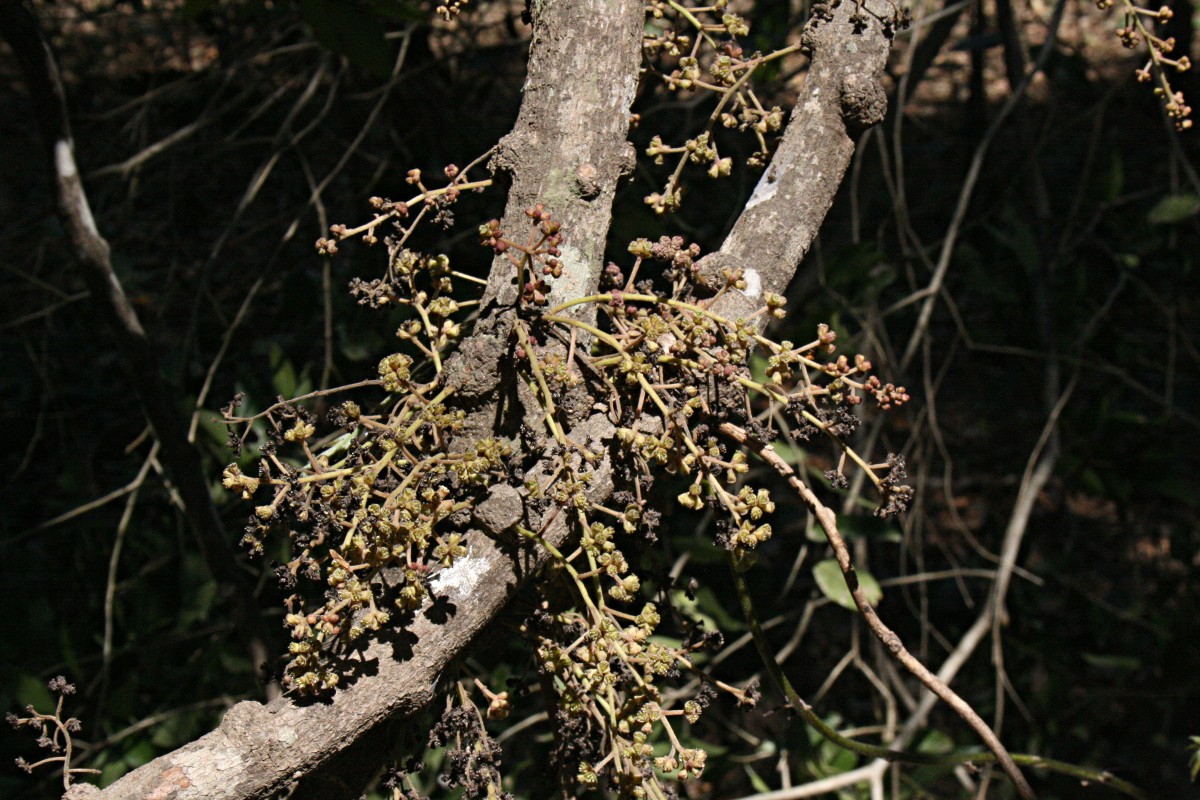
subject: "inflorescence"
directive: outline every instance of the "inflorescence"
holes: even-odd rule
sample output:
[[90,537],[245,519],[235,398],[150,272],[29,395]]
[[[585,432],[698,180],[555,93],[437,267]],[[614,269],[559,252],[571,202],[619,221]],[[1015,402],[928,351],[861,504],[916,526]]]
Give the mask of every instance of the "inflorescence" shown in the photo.
[[[242,542],[256,554],[277,533],[290,539],[291,556],[274,571],[288,594],[286,620],[292,639],[283,683],[292,691],[316,695],[334,690],[347,672],[350,653],[379,631],[404,629],[436,594],[435,575],[467,556],[473,510],[498,486],[519,496],[527,511],[503,534],[541,545],[556,566],[545,579],[566,583],[570,604],[548,601],[522,626],[536,653],[543,686],[549,688],[560,741],[556,753],[576,785],[603,784],[628,797],[667,797],[666,777],[685,780],[703,771],[705,751],[682,744],[680,725],[693,725],[719,692],[753,705],[757,690],[722,683],[704,672],[697,654],[719,645],[719,633],[694,625],[677,647],[655,636],[663,620],[663,593],[652,591],[635,569],[638,542],[652,540],[661,521],[652,485],[673,482],[678,505],[716,514],[716,541],[738,560],[772,537],[770,489],[749,484],[746,452],[720,428],[730,422],[762,444],[782,435],[772,416],[786,418],[789,437],[802,442],[824,436],[838,455],[829,481],[844,486],[847,466],[858,466],[880,493],[882,516],[901,512],[911,496],[900,455],[870,464],[848,445],[865,399],[885,411],[909,400],[905,390],[874,376],[867,358],[837,354],[836,333],[823,324],[800,346],[760,334],[767,319],[784,317],[784,298],[768,293],[750,318],[729,319],[713,309],[723,295],[747,287],[741,271],[725,272],[715,285],[700,275],[698,247],[678,237],[632,242],[628,269],[609,263],[599,293],[552,304],[550,288],[565,270],[559,253],[566,231],[541,204],[528,209],[529,233],[513,238],[494,220],[480,227],[480,242],[513,267],[518,288],[509,339],[509,358],[546,428],[539,435],[468,437],[444,356],[463,331],[460,277],[445,255],[421,255],[405,248],[407,211],[447,195],[413,179],[423,195],[415,204],[373,199],[377,220],[353,231],[337,225],[317,247],[326,254],[351,235],[376,244],[378,229],[388,221],[388,269],[381,279],[351,284],[361,303],[407,313],[397,333],[404,349],[380,359],[376,376],[346,388],[378,392],[371,409],[345,399],[328,412],[331,431],[298,401],[280,401],[258,415],[238,415],[239,397],[224,412],[235,447],[244,444],[256,425],[266,430],[255,469],[230,464],[223,475],[226,488],[257,504]],[[497,752],[486,741],[483,721],[508,714],[509,698],[478,683],[489,710],[482,715],[461,685],[435,738],[458,753],[451,761],[470,797],[497,790]],[[609,426],[608,449],[572,438],[573,414],[555,401],[581,391]],[[662,688],[685,675],[699,680],[700,693],[676,705]],[[564,520],[576,533],[558,548],[544,534],[553,520]],[[612,464],[613,489],[599,498],[593,489],[603,462]],[[757,348],[766,358],[765,375],[753,375],[748,357]],[[452,182],[465,180],[453,168],[446,173]]]

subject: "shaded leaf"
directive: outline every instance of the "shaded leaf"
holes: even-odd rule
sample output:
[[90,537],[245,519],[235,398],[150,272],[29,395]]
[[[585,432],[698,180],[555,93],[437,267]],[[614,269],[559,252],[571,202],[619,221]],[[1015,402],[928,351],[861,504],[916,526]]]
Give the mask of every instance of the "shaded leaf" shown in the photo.
[[345,56],[353,63],[380,77],[385,77],[392,71],[392,47],[384,36],[384,30],[369,9],[356,3],[338,2],[331,0],[302,0],[300,6],[301,12],[319,42],[330,50]]
[[1147,216],[1147,221],[1151,224],[1161,225],[1179,223],[1196,214],[1200,209],[1200,197],[1190,194],[1179,194],[1165,196],[1151,209]]
[[[826,559],[816,564],[812,571],[818,587],[825,596],[842,607],[852,610],[857,608],[840,568],[834,559]],[[877,605],[882,598],[882,590],[875,578],[866,570],[856,569],[856,573],[869,603],[873,606]]]

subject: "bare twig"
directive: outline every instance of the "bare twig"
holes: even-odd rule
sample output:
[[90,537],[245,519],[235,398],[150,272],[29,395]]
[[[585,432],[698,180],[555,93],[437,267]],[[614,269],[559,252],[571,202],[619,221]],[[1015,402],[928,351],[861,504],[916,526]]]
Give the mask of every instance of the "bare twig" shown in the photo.
[[981,172],[986,154],[1002,125],[1024,96],[1034,77],[1044,68],[1055,48],[1058,30],[1066,5],[1065,0],[1059,0],[1056,5],[1038,59],[1033,68],[1021,83],[1012,93],[990,124],[974,154],[960,193],[951,222],[929,285],[914,296],[924,298],[917,322],[898,366],[899,372],[904,372],[911,362],[929,324],[935,302],[939,294],[953,254],[955,245]]
[[723,423],[720,430],[742,444],[750,447],[781,476],[785,479],[814,515],[827,537],[857,608],[869,627],[894,658],[935,694],[954,709],[985,743],[1016,787],[1021,797],[1030,800],[1036,796],[1005,747],[969,704],[929,670],[907,650],[898,636],[885,625],[874,610],[859,582],[847,547],[838,529],[836,516],[832,510],[825,506],[782,458],[769,446],[765,446],[748,437],[744,430],[730,423]]

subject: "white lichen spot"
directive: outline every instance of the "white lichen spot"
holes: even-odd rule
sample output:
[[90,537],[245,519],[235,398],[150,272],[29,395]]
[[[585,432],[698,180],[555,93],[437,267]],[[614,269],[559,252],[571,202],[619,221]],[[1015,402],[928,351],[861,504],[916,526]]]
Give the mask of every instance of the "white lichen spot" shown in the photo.
[[72,143],[67,140],[60,140],[55,143],[55,165],[59,182],[70,182],[74,184],[70,194],[77,207],[76,214],[87,231],[94,236],[99,237],[99,233],[94,220],[90,207],[78,181],[78,169],[74,158]]
[[743,274],[743,278],[746,284],[746,288],[742,290],[744,295],[750,298],[755,299],[760,298],[762,291],[762,279],[760,273],[756,270],[752,268],[745,268]]
[[280,742],[289,745],[295,742],[299,738],[295,730],[291,728],[285,728],[280,730],[277,737]]
[[57,172],[60,179],[68,179],[77,176],[77,169],[73,154],[72,146],[70,142],[66,140],[59,140],[55,145],[55,159]]
[[99,237],[99,233],[86,198],[80,190],[76,195],[78,206],[78,214],[86,230],[94,236]]
[[774,196],[778,189],[779,183],[778,178],[773,168],[763,174],[760,178],[751,197],[745,206],[747,210],[752,208],[759,204],[768,200]]
[[452,599],[459,599],[467,597],[471,594],[478,583],[482,575],[484,560],[471,558],[469,551],[467,556],[455,560],[452,566],[440,570],[431,578],[431,583],[436,593],[440,594],[445,593],[450,595]]
[[809,114],[819,113],[821,109],[820,87],[814,87],[809,97],[805,102],[804,109],[804,113]]
[[551,289],[550,296],[551,305],[562,302],[568,299],[582,296],[587,293],[587,289],[591,284],[587,260],[584,254],[579,248],[563,243],[560,247],[561,254],[559,258],[562,263],[563,273],[561,277],[548,280]]

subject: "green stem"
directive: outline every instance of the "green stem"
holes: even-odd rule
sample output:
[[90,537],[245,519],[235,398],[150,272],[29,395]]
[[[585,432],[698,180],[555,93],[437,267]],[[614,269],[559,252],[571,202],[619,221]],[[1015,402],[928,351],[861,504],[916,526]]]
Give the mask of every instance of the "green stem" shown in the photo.
[[544,401],[545,421],[556,441],[564,447],[568,446],[565,436],[555,419],[556,407],[552,395],[543,375],[531,341],[523,324],[519,323],[514,327],[520,343],[525,351],[527,359],[536,382],[542,394]]

